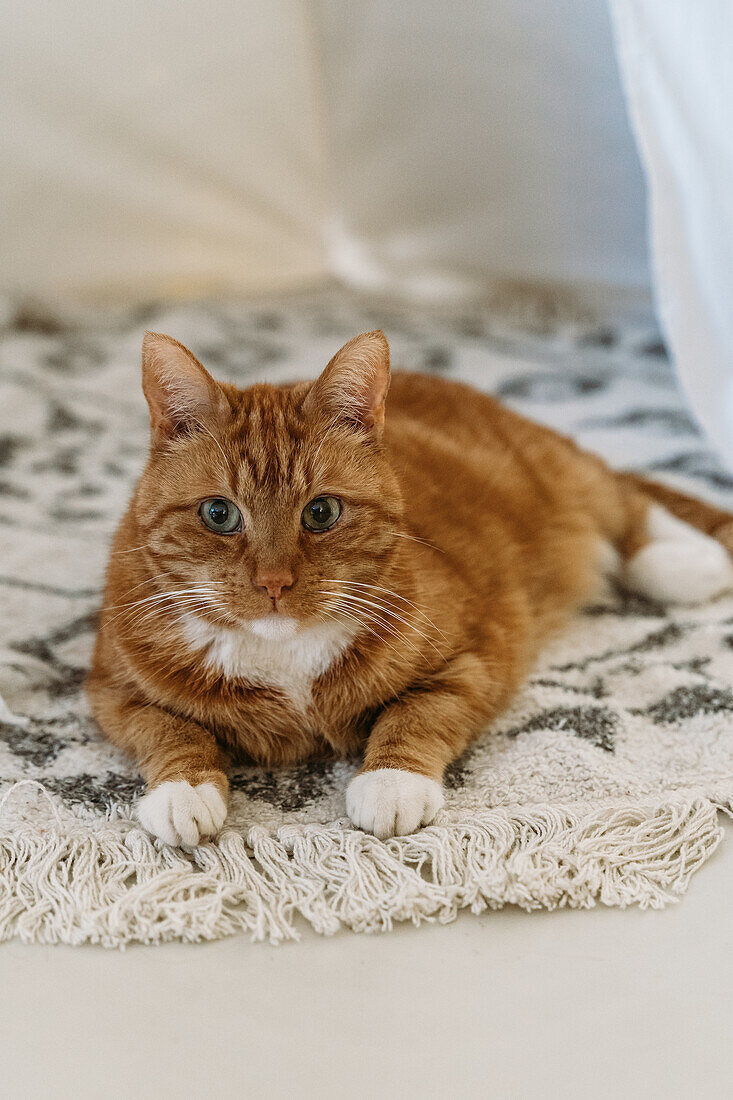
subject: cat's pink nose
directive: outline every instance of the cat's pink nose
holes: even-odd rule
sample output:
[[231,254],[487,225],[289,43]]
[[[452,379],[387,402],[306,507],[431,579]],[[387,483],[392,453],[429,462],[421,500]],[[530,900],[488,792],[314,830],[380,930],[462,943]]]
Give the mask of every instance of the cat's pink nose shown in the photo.
[[291,570],[287,569],[278,569],[280,570],[258,571],[254,579],[254,583],[255,587],[266,592],[269,598],[277,600],[281,597],[283,592],[293,586],[295,582],[294,576]]

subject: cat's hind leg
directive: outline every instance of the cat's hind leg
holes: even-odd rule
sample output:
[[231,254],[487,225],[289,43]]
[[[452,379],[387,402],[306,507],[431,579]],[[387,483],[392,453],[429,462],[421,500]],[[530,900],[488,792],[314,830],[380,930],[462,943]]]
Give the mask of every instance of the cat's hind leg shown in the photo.
[[622,564],[619,579],[625,588],[659,602],[691,605],[707,601],[733,587],[733,561],[723,544],[715,538],[676,516],[663,505],[651,502],[646,509],[642,519],[643,528],[639,533],[638,545]]

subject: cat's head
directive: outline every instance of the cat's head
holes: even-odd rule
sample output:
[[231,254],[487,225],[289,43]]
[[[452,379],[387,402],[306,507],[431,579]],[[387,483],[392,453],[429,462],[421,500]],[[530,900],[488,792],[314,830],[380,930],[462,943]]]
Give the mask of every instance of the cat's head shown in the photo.
[[169,336],[147,332],[143,344],[143,388],[151,414],[151,454],[132,504],[137,531],[148,551],[150,567],[162,590],[177,593],[170,606],[182,616],[194,615],[230,627],[244,627],[263,637],[284,637],[311,623],[332,619],[353,624],[368,604],[338,599],[346,591],[367,601],[371,585],[378,585],[396,545],[403,510],[399,491],[381,442],[390,372],[388,342],[380,330],[355,337],[336,354],[316,381],[288,386],[257,385],[245,390],[216,382],[190,351]]

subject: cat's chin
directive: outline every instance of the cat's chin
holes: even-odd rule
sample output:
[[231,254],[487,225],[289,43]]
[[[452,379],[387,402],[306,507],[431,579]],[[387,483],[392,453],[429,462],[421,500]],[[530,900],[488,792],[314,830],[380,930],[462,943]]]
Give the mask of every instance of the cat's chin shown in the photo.
[[256,636],[269,640],[279,640],[291,637],[297,633],[300,624],[297,619],[279,614],[270,614],[264,617],[247,621],[246,626]]

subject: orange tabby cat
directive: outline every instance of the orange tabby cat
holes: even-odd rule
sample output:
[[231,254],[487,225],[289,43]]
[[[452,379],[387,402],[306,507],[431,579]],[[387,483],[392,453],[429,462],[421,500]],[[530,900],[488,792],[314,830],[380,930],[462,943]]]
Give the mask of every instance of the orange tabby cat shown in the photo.
[[135,757],[149,786],[137,809],[142,825],[168,843],[193,845],[220,829],[226,814],[228,761],[243,759],[268,766],[363,752],[363,766],[346,791],[347,812],[355,825],[383,837],[411,832],[431,821],[443,801],[441,780],[445,767],[505,707],[549,633],[592,594],[602,572],[614,572],[627,587],[658,600],[693,602],[712,597],[733,583],[733,567],[724,546],[732,516],[636,477],[617,474],[555,432],[532,423],[464,385],[418,374],[395,373],[384,418],[390,378],[388,343],[380,331],[360,335],[341,348],[315,383],[239,388],[216,382],[188,350],[170,337],[148,332],[143,343],[143,388],[150,408],[152,435],[150,457],[115,539],[89,689],[94,714],[108,737]]

